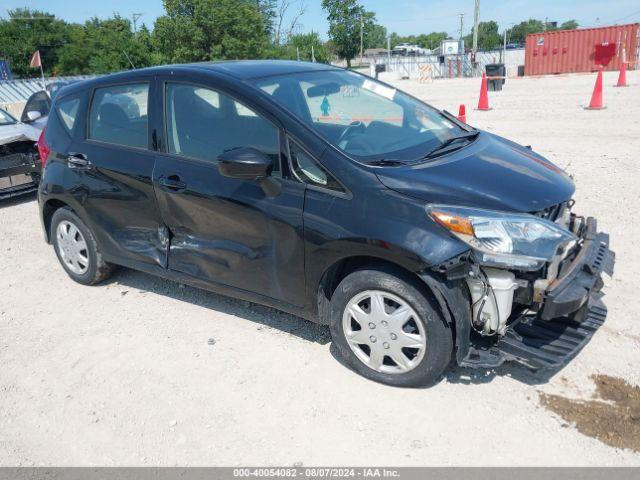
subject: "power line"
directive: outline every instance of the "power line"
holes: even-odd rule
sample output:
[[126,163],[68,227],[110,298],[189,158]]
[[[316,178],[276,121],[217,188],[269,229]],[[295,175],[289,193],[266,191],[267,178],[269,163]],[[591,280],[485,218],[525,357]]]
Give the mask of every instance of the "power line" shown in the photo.
[[630,14],[626,15],[626,16],[619,19],[611,22],[615,24],[623,20],[625,20],[636,15],[640,14],[640,10],[633,12]]

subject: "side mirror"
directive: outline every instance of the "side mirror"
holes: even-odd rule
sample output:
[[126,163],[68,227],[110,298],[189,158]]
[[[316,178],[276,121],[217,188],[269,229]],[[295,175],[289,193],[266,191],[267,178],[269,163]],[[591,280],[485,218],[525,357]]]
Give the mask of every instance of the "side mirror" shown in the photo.
[[218,167],[220,174],[226,177],[247,180],[255,180],[269,176],[272,160],[265,154],[251,147],[244,147],[235,149],[225,152],[218,157]]
[[41,112],[37,111],[28,111],[27,114],[26,114],[29,121],[34,121],[42,117],[42,116]]

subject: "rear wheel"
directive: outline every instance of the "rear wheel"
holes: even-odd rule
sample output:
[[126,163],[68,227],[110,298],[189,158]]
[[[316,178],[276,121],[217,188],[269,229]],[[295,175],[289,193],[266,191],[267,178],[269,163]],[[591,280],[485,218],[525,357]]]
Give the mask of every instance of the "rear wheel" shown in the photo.
[[67,208],[60,208],[53,213],[50,236],[58,259],[69,276],[77,282],[86,285],[91,285],[107,279],[111,272],[111,266],[104,261],[92,233],[80,218],[71,210]]
[[453,347],[452,332],[437,308],[433,305],[428,293],[418,281],[400,271],[388,267],[360,269],[345,277],[338,286],[331,300],[331,333],[339,353],[356,372],[375,381],[395,386],[416,387],[433,384],[441,375],[450,361]]

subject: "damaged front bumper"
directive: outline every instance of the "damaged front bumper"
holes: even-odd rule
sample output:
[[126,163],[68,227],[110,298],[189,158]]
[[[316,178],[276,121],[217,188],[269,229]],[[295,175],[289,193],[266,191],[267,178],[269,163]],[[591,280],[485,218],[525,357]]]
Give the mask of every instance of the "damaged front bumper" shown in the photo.
[[544,368],[558,369],[569,362],[584,346],[604,322],[607,311],[601,300],[603,283],[601,277],[602,273],[613,274],[615,255],[609,248],[609,236],[604,233],[598,233],[595,219],[589,218],[586,222],[581,249],[562,272],[561,277],[551,284],[545,293],[541,305],[536,313],[526,312],[511,321],[504,336],[498,338],[477,336],[473,341],[466,356],[459,361],[460,366],[490,368],[496,367],[507,361],[515,361],[533,369]]
[[32,192],[37,190],[41,172],[41,165],[37,155],[29,153],[14,153],[0,157],[0,200]]

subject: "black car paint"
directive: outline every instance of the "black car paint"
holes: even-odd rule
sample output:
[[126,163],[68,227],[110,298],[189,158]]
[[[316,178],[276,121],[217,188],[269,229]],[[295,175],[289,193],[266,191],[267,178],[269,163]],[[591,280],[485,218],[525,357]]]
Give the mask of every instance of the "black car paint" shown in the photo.
[[503,211],[536,212],[560,203],[571,197],[575,189],[573,182],[563,171],[539,155],[526,148],[484,131],[475,142],[444,157],[414,165],[379,170],[378,177],[383,184],[402,193],[419,198],[429,203],[439,203],[470,206]]
[[[425,213],[425,204],[447,202],[516,211],[538,210],[568,199],[573,191],[573,183],[545,160],[484,131],[471,145],[428,163],[404,167],[375,167],[358,163],[330,145],[246,80],[277,74],[334,68],[324,65],[293,62],[232,62],[228,63],[169,66],[128,72],[64,87],[56,101],[76,95],[82,100],[72,140],[60,129],[54,105],[45,137],[52,151],[38,192],[42,221],[48,236],[48,212],[61,203],[73,208],[94,233],[106,260],[225,294],[270,305],[315,321],[325,321],[318,290],[344,261],[366,257],[382,260],[423,275],[431,268],[469,251],[467,246],[444,231]],[[280,178],[282,194],[269,198],[259,183],[221,177],[215,164],[169,155],[162,120],[163,102],[162,81],[185,81],[217,89],[245,104],[280,128],[283,159],[288,155],[284,138],[288,136],[304,148],[346,187],[344,192],[335,192],[304,184],[290,177]],[[95,87],[142,81],[151,82],[148,150],[112,146],[85,139],[90,98]],[[67,168],[67,156],[72,152],[83,152],[91,163],[87,168]],[[162,186],[159,179],[177,175],[186,188],[173,191]]]

